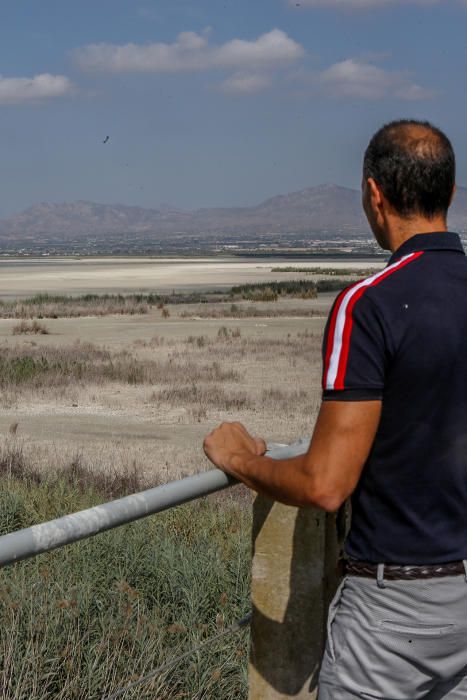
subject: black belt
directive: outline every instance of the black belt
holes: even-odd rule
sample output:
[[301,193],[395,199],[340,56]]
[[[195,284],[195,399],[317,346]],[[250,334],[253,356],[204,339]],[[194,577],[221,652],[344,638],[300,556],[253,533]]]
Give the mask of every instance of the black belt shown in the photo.
[[[439,564],[429,565],[403,565],[385,564],[382,573],[385,580],[408,580],[427,579],[464,574],[467,581],[467,570],[462,561]],[[352,560],[345,560],[343,564],[345,575],[357,576],[371,578],[378,578],[378,564]]]

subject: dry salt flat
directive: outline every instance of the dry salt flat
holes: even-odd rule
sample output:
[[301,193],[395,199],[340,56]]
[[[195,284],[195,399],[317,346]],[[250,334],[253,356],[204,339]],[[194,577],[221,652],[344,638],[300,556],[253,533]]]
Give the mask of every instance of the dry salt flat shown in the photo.
[[44,257],[35,259],[9,258],[0,259],[0,298],[19,298],[45,292],[56,294],[117,293],[128,293],[136,291],[147,291],[196,290],[222,288],[238,284],[257,283],[279,280],[297,279],[298,273],[272,273],[272,268],[283,267],[351,269],[372,269],[384,266],[384,262],[369,260],[353,260],[349,261],[326,259],[302,260],[218,258],[187,259],[179,258],[89,258],[76,259]]

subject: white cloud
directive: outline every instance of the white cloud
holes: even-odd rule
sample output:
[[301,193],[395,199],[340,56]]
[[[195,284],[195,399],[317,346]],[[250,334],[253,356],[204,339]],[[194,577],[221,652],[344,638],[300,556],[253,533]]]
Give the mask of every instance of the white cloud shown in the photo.
[[316,75],[314,81],[327,93],[336,97],[366,99],[373,100],[388,97],[394,97],[404,100],[420,100],[432,98],[436,93],[412,82],[409,73],[405,71],[396,71],[386,70],[366,60],[350,58],[333,65]]
[[396,91],[395,96],[401,99],[409,101],[413,101],[431,99],[437,96],[436,91],[425,88],[415,83],[411,83],[403,87]]
[[200,71],[218,68],[239,70],[246,69],[266,69],[287,64],[301,58],[305,53],[303,47],[278,28],[273,30],[253,40],[234,39],[221,45],[210,45],[206,33],[186,32],[180,33],[174,43],[130,44],[120,45],[100,43],[88,45],[76,50],[74,56],[76,63],[83,69],[89,71],[122,73],[127,72],[143,72],[166,73]]
[[329,9],[337,8],[342,9],[358,10],[375,9],[386,6],[398,4],[433,5],[440,3],[442,0],[288,0],[288,4],[295,6],[310,7],[321,7]]
[[271,78],[269,75],[256,73],[237,73],[224,80],[221,86],[222,90],[228,93],[235,94],[250,94],[258,92],[268,88],[271,84]]
[[257,66],[274,66],[294,61],[304,56],[305,51],[299,44],[286,35],[283,31],[276,29],[264,34],[254,41],[235,39],[218,48],[214,53],[213,59],[216,64],[228,67]]
[[66,77],[61,75],[41,74],[30,78],[8,78],[0,76],[0,104],[12,104],[36,102],[59,97],[70,93],[74,90],[71,81]]

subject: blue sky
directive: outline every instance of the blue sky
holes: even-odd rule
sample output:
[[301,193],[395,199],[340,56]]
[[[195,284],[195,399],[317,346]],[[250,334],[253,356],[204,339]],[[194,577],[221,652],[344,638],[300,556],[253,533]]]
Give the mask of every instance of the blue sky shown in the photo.
[[466,131],[467,2],[463,0],[199,0],[2,0],[0,11],[0,216],[7,216],[37,201],[71,201],[80,199],[154,207],[163,202],[184,208],[254,204],[269,196],[327,182],[359,187],[362,153],[372,132],[385,121],[400,117],[430,118],[451,136],[458,156],[458,183],[467,183]]

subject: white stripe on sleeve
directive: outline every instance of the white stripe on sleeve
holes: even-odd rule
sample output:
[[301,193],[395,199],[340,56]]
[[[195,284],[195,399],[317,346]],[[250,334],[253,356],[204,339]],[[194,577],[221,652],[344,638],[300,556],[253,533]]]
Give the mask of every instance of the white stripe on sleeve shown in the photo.
[[349,289],[342,299],[338,310],[334,335],[333,346],[326,378],[325,386],[327,390],[334,390],[343,346],[343,340],[346,323],[350,321],[346,317],[346,312],[349,304],[353,296],[363,287],[367,287],[373,285],[381,277],[395,270],[403,263],[407,260],[413,257],[416,253],[412,253],[403,257],[399,260],[378,273],[366,279]]

